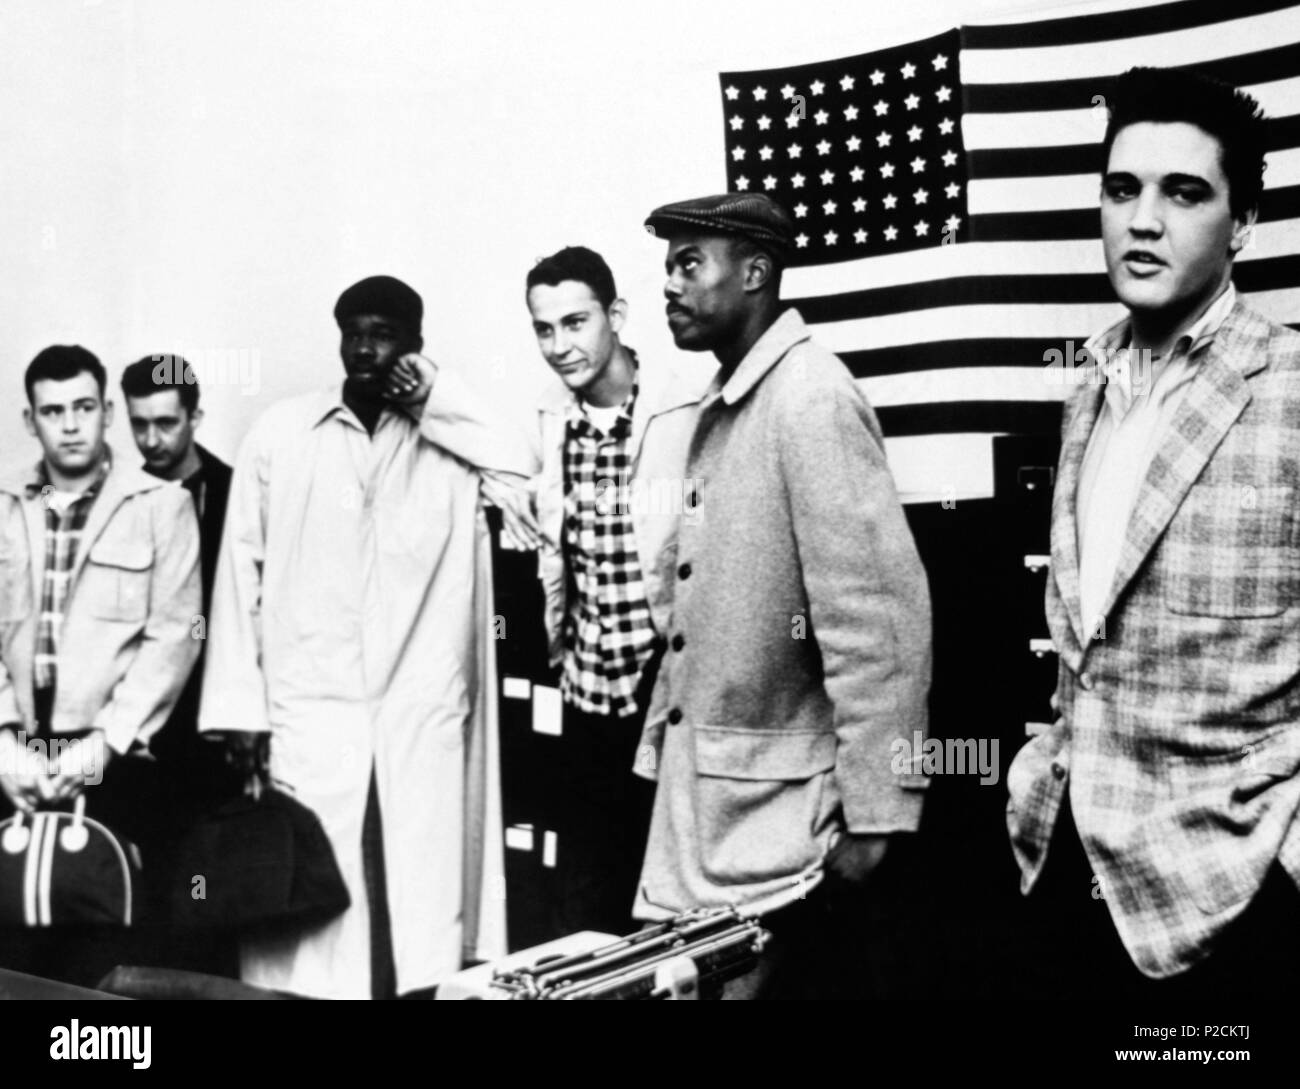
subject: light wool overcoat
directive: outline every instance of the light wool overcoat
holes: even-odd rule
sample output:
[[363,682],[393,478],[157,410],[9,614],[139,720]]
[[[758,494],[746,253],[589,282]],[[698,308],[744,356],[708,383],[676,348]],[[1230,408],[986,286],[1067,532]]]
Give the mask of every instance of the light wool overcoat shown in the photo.
[[790,901],[819,880],[824,856],[838,830],[884,834],[917,828],[925,778],[895,772],[891,743],[926,730],[931,618],[927,582],[887,466],[876,416],[840,359],[814,344],[797,311],[786,310],[719,387],[716,380],[703,401],[685,475],[698,483],[698,502],[682,521],[678,541],[659,555],[659,575],[673,590],[667,645],[638,757],[638,771],[659,781],[636,911],[649,919],[693,907],[737,904],[764,911]]

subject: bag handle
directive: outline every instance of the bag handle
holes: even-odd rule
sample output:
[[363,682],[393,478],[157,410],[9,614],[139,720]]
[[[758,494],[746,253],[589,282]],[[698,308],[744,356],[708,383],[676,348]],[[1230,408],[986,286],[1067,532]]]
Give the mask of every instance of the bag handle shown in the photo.
[[60,832],[59,841],[61,847],[68,852],[76,852],[84,848],[89,839],[89,833],[85,826],[85,794],[84,790],[75,797],[71,823]]
[[20,854],[25,850],[30,839],[31,833],[30,828],[24,826],[23,822],[26,815],[23,810],[18,809],[5,828],[3,834],[0,838],[0,848],[10,854]]
[[[74,852],[82,849],[88,841],[89,833],[85,826],[85,814],[86,800],[84,790],[75,797],[71,823],[61,831],[59,838],[60,845],[66,850]],[[3,836],[2,848],[12,854],[17,854],[24,850],[30,840],[31,829],[23,824],[27,814],[17,809]]]

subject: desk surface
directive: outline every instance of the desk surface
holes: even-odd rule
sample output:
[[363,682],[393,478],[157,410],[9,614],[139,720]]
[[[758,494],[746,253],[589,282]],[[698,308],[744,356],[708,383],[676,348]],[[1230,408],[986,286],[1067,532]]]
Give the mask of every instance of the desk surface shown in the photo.
[[113,1000],[121,997],[96,990],[82,987],[6,969],[0,968],[0,1000]]

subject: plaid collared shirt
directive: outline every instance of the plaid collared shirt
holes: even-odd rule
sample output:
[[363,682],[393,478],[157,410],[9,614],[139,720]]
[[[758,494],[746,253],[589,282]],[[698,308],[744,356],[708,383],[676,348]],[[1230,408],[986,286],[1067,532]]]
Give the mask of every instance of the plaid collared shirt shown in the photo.
[[628,717],[637,711],[636,692],[640,674],[654,651],[655,635],[627,501],[630,460],[628,444],[637,389],[636,383],[607,434],[599,431],[576,398],[568,408],[564,452],[564,549],[572,593],[565,623],[565,650],[560,692],[566,702],[587,713]]
[[56,686],[58,645],[74,565],[87,517],[109,468],[106,460],[99,475],[89,488],[64,505],[54,498],[62,494],[54,490],[43,462],[39,466],[36,481],[27,487],[28,498],[42,498],[45,512],[45,549],[41,596],[41,609],[38,621],[33,680],[37,690]]

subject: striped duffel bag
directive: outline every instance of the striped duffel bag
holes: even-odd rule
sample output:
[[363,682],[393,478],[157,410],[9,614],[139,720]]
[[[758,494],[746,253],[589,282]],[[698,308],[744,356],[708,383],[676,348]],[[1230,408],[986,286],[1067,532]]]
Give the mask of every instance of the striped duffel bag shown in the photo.
[[72,812],[41,810],[29,815],[19,813],[0,824],[0,926],[50,927],[68,924],[131,925],[140,871],[140,856],[136,846],[85,814],[85,793],[76,798]]

